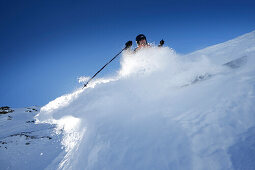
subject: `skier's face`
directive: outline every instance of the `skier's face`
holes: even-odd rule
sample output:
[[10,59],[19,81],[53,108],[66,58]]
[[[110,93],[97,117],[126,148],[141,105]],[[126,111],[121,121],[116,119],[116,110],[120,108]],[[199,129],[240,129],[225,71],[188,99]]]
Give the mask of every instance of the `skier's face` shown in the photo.
[[143,39],[139,41],[139,46],[145,46],[147,43],[146,39]]

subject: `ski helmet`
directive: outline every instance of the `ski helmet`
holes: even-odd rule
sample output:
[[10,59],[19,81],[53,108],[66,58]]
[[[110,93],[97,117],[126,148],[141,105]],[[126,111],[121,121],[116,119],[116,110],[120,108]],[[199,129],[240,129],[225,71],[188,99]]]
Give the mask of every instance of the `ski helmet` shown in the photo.
[[136,41],[138,45],[140,43],[138,42],[144,39],[147,41],[146,37],[144,36],[146,35],[140,34],[136,37]]

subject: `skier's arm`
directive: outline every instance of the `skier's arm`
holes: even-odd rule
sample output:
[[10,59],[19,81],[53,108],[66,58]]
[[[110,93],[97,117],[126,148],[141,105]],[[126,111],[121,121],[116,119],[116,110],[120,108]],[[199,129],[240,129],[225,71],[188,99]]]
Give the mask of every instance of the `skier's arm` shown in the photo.
[[160,42],[160,45],[159,43],[158,47],[162,47],[164,45],[164,41],[163,38]]

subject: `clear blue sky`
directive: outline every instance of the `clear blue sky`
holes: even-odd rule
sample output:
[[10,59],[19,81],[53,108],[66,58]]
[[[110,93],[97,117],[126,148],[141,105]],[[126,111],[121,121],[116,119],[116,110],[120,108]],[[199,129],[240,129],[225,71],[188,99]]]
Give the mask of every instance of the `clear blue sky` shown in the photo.
[[[0,0],[0,55],[1,67],[0,76],[1,80],[0,93],[0,106],[7,105],[13,107],[24,107],[34,105],[43,106],[55,98],[71,91],[80,86],[77,82],[78,76],[91,76],[103,65],[117,53],[121,50],[127,40],[132,40],[134,44],[136,35],[142,33],[146,35],[149,42],[157,43],[163,38],[168,46],[172,47],[179,53],[184,54],[231,39],[243,34],[255,30],[255,1],[241,0],[237,1],[233,0],[226,1],[218,0],[209,1],[205,0],[196,1],[182,0],[155,1],[147,0],[124,0],[95,1],[82,0],[78,1],[64,0],[59,1],[49,0],[22,0]],[[113,64],[109,65],[101,76],[107,73],[117,71],[118,59]]]

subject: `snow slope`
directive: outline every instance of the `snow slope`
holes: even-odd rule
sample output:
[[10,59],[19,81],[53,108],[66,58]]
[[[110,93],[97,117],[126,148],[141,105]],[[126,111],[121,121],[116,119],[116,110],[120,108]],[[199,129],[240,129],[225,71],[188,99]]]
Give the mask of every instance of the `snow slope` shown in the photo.
[[[42,107],[36,118],[38,124],[44,123],[57,125],[53,132],[60,133],[61,143],[65,149],[54,152],[55,156],[50,157],[51,161],[45,162],[41,168],[52,169],[87,169],[92,170],[111,169],[186,169],[202,170],[233,169],[255,169],[255,152],[254,148],[255,144],[255,99],[255,31],[229,41],[183,56],[176,54],[172,49],[155,47],[141,50],[134,54],[129,52],[124,53],[121,59],[121,68],[113,77],[101,78],[94,81],[85,89],[78,89],[72,93],[64,95]],[[247,56],[247,63],[240,63],[240,67],[233,69],[221,64],[243,56]],[[199,77],[209,77],[201,81],[194,81]],[[8,151],[1,150],[0,154],[9,155]],[[44,150],[50,153],[51,149]],[[15,170],[15,165],[10,168]]]
[[0,114],[0,170],[13,169],[43,169],[47,167],[60,153],[64,149],[61,149],[62,146],[60,142],[61,138],[61,135],[57,135],[54,133],[55,125],[47,124],[35,124],[34,116],[38,113],[39,108],[34,106],[27,108],[12,108],[13,112],[10,112],[6,114]]
[[237,58],[243,56],[254,56],[255,46],[254,47],[255,39],[255,31],[253,31],[253,32],[245,34],[234,39],[229,41],[212,46],[206,48],[201,50],[196,51],[187,55],[188,57],[195,58],[203,56],[206,56],[210,58],[213,63],[220,64],[226,63],[234,58]]

